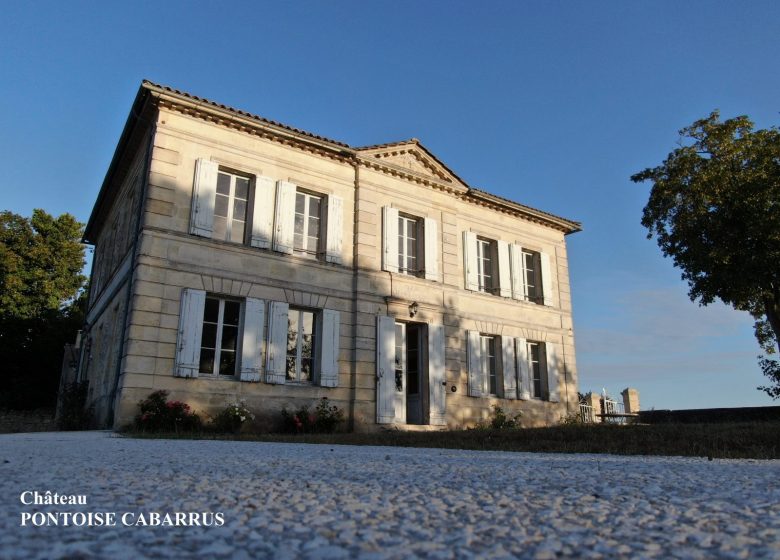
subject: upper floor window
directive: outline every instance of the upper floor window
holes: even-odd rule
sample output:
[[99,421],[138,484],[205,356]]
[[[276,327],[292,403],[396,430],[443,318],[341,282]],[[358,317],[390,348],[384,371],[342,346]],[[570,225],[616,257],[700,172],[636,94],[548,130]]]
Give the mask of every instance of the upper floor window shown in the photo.
[[228,241],[243,243],[245,235],[250,182],[248,178],[219,170],[217,178],[212,238]]
[[552,277],[553,268],[550,256],[544,252],[528,250],[519,245],[500,240],[493,240],[479,236],[472,231],[465,231],[463,239],[465,285],[466,289],[499,295],[503,297],[532,302],[549,306],[555,305]]
[[523,278],[525,282],[524,287],[524,295],[526,300],[538,303],[542,303],[542,292],[540,268],[540,254],[537,252],[522,250],[522,269]]
[[494,242],[483,238],[477,238],[477,242],[476,246],[477,252],[477,273],[478,291],[492,293],[495,287],[494,258]]
[[421,234],[421,224],[419,219],[403,215],[399,215],[398,220],[398,271],[404,273],[411,275],[417,275],[422,271],[420,254]]
[[315,256],[320,252],[320,244],[322,217],[323,197],[299,190],[297,189],[295,203],[294,242],[294,247],[295,251]]
[[400,213],[398,209],[386,205],[383,209],[382,240],[382,270],[391,272],[423,277],[428,280],[440,281],[439,264],[439,250],[440,245],[437,220],[426,217],[417,217],[404,213]]
[[245,176],[223,169],[215,162],[205,159],[197,159],[190,224],[190,234],[237,243],[248,243],[252,246],[288,254],[299,253],[323,257],[326,262],[341,263],[343,242],[343,199],[333,194],[324,195],[302,190],[292,183],[259,175]]

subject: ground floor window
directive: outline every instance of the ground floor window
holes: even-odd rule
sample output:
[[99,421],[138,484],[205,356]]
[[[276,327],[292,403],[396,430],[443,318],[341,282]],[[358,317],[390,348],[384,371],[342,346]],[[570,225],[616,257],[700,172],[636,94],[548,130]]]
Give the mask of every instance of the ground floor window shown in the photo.
[[316,316],[313,311],[290,308],[288,315],[286,372],[286,379],[292,382],[311,383],[313,378],[313,364],[316,354],[315,348],[316,340],[315,328],[316,324]]
[[199,373],[207,375],[234,376],[236,372],[238,337],[241,312],[241,302],[233,300],[206,296],[203,316]]
[[497,343],[497,337],[493,336],[481,335],[480,337],[482,364],[481,363],[483,377],[487,382],[487,393],[494,396],[498,394],[496,353]]

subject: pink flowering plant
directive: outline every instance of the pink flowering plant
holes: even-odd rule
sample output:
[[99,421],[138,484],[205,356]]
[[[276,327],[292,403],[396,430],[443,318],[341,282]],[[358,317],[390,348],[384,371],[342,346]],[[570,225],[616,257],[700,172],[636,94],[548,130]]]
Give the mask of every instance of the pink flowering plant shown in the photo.
[[140,412],[134,419],[134,427],[140,431],[163,432],[195,431],[200,429],[202,424],[200,417],[192,411],[189,405],[181,401],[176,400],[172,401],[167,400],[168,391],[160,390],[152,393],[145,399],[138,403]]
[[216,416],[212,419],[212,428],[218,432],[240,432],[242,427],[246,423],[255,420],[255,415],[248,409],[243,401],[239,401],[228,405]]

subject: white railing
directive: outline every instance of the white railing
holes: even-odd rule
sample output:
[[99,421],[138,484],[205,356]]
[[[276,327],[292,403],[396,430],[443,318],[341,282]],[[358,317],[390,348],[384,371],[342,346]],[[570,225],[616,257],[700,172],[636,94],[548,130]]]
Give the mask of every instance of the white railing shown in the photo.
[[603,421],[607,423],[622,424],[626,423],[624,404],[621,402],[609,399],[603,399],[603,404],[604,408],[603,413]]
[[583,423],[595,423],[600,421],[600,419],[596,417],[593,407],[584,403],[580,403],[580,418]]

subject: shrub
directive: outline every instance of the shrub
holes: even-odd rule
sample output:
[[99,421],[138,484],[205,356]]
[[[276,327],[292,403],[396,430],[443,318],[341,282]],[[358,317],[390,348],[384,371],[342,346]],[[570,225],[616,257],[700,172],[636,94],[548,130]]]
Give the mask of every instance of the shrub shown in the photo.
[[571,412],[562,418],[559,425],[567,426],[583,424],[581,413],[579,411],[575,412]]
[[94,407],[87,407],[88,389],[88,381],[69,383],[65,385],[60,396],[60,404],[58,420],[58,426],[60,430],[70,431],[87,429],[92,419]]
[[229,404],[229,405],[213,418],[211,425],[214,430],[218,432],[231,433],[238,433],[246,422],[250,422],[255,419],[255,416],[246,406],[243,401]]
[[291,412],[284,408],[281,412],[281,420],[280,431],[287,433],[333,433],[344,418],[343,411],[334,405],[330,405],[327,397],[323,397],[312,413],[307,405],[301,406],[297,411]]
[[163,432],[197,431],[203,426],[200,417],[191,411],[190,407],[183,401],[167,401],[168,391],[160,390],[152,393],[145,399],[139,402],[140,413],[135,417],[134,424],[135,428],[142,431]]
[[500,406],[494,404],[493,409],[493,416],[490,422],[490,428],[495,429],[515,429],[520,427],[520,419],[523,413],[518,413],[511,417],[506,414]]

